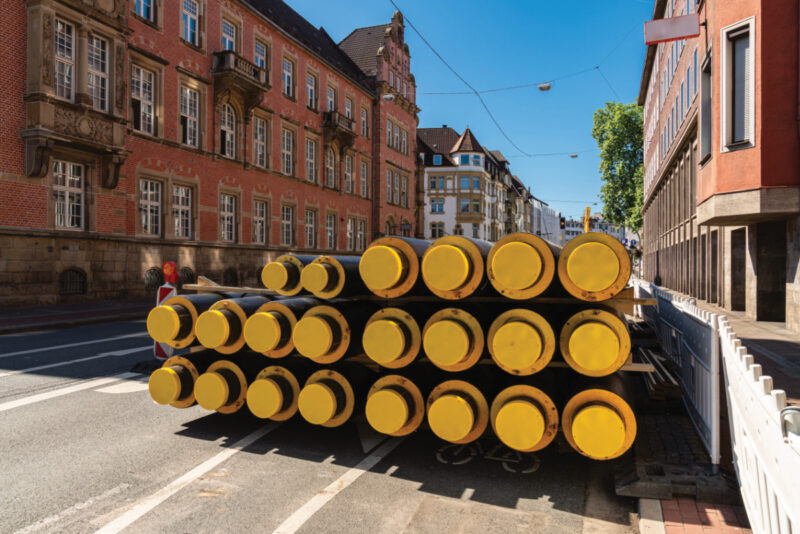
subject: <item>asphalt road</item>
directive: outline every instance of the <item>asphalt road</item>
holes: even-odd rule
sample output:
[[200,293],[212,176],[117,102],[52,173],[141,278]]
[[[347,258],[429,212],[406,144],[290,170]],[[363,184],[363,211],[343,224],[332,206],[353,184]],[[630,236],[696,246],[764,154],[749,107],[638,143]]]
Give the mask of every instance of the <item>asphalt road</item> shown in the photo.
[[538,454],[519,455],[487,437],[470,446],[449,446],[424,429],[404,439],[387,439],[371,431],[365,422],[351,422],[338,429],[323,429],[295,420],[280,424],[261,421],[245,413],[226,416],[207,412],[198,406],[183,410],[155,405],[146,392],[146,376],[130,371],[135,364],[151,357],[151,343],[140,320],[0,337],[0,533],[72,532],[191,533],[243,532],[322,533],[531,533],[632,532],[633,501],[614,497],[611,464],[588,461],[575,453],[552,446]]

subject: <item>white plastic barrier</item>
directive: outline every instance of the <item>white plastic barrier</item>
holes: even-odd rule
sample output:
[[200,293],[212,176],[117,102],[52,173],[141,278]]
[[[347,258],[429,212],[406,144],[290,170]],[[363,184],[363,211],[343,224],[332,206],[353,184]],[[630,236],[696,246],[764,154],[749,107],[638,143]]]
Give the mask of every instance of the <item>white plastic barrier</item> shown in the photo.
[[753,533],[788,534],[800,532],[800,434],[800,409],[786,406],[785,391],[773,389],[772,378],[761,374],[762,370],[735,335],[724,316],[719,319],[722,355],[735,468]]

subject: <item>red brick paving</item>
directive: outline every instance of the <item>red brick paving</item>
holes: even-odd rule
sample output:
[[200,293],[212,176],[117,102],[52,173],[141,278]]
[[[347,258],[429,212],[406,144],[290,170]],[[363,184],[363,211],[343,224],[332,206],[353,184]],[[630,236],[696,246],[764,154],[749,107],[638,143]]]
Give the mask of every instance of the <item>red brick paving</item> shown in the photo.
[[661,501],[662,512],[666,534],[740,534],[751,533],[744,508],[739,506],[720,505],[698,502],[693,499],[680,497],[682,498]]

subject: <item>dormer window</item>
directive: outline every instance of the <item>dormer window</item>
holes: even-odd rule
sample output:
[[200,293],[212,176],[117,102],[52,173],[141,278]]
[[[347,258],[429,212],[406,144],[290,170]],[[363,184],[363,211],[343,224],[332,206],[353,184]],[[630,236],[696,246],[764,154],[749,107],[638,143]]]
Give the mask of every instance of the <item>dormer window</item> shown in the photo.
[[434,165],[438,166],[442,164],[442,156],[440,155],[434,155],[433,157],[433,161]]
[[465,154],[460,156],[460,164],[463,165],[468,165],[469,163],[469,155]]
[[473,164],[475,166],[481,166],[481,156],[476,154],[472,156]]

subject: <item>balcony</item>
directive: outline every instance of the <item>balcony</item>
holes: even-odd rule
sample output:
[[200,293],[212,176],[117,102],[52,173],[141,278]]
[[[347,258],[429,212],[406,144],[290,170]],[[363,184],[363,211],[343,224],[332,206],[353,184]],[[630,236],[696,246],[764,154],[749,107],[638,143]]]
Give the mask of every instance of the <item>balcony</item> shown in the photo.
[[242,57],[234,51],[226,50],[213,53],[212,75],[214,79],[214,85],[215,95],[220,95],[224,93],[230,93],[239,97],[244,107],[247,112],[260,103],[265,89],[269,88],[267,77],[267,71]]
[[341,152],[352,146],[356,136],[355,127],[355,121],[335,111],[331,111],[323,113],[323,130],[325,143],[328,145],[336,145]]

